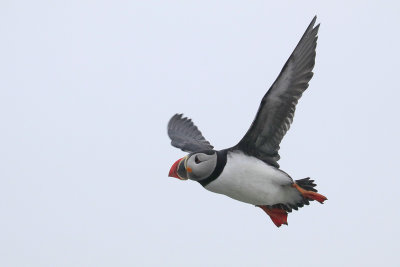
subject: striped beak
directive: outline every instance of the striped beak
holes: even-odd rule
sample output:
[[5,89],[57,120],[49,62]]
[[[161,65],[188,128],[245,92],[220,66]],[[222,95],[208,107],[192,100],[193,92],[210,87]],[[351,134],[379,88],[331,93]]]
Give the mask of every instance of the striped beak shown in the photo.
[[186,157],[184,157],[182,158],[177,160],[172,166],[169,172],[169,175],[167,176],[177,178],[181,180],[187,180],[188,178],[180,176],[178,173],[178,170],[180,170],[181,175],[183,170],[184,171],[186,175],[186,170],[184,166],[184,161]]

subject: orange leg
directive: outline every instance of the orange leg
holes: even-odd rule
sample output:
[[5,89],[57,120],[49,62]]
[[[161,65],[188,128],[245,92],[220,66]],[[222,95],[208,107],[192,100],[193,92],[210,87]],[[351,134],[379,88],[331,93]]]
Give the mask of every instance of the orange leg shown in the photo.
[[308,199],[315,200],[323,204],[324,201],[328,199],[324,196],[316,192],[306,190],[299,186],[298,184],[294,183],[292,186],[296,188],[302,195],[304,197]]
[[265,211],[270,217],[274,224],[278,227],[279,227],[283,224],[288,225],[287,221],[287,217],[288,215],[286,211],[282,209],[276,208],[271,208],[267,206],[257,206],[259,207]]

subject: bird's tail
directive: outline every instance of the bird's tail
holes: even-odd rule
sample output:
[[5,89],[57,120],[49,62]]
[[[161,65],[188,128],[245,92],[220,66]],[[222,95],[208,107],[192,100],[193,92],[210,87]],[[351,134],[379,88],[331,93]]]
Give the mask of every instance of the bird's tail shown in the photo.
[[273,205],[259,205],[258,207],[262,208],[266,212],[277,227],[279,227],[283,224],[287,224],[287,220],[288,212],[292,212],[292,209],[297,210],[305,205],[309,205],[309,201],[316,200],[321,203],[328,199],[324,196],[318,193],[315,187],[314,181],[309,178],[300,179],[295,181],[291,186],[295,188],[301,193],[302,197],[301,201],[297,203],[289,203],[283,204],[281,203]]
[[323,202],[328,199],[323,195],[319,194],[315,188],[316,184],[314,184],[314,180],[312,180],[309,178],[303,178],[305,179],[300,179],[295,181],[293,185],[302,195],[305,199],[310,200],[316,200],[321,203],[323,203]]
[[295,181],[300,187],[308,191],[318,192],[316,188],[315,190],[316,184],[314,182],[314,180],[311,180],[308,176],[307,178],[301,179]]

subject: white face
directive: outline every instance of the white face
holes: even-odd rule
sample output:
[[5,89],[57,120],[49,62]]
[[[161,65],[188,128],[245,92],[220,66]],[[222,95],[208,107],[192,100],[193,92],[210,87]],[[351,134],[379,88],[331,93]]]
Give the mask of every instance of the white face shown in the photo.
[[185,161],[185,165],[187,174],[187,178],[191,179],[192,180],[199,181],[209,177],[213,172],[217,164],[217,155],[215,151],[213,151],[213,154],[199,153],[195,153],[189,156]]

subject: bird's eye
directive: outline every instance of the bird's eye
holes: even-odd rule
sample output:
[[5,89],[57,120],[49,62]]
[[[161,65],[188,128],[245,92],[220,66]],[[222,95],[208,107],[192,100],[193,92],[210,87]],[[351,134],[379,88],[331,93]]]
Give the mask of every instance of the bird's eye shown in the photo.
[[195,163],[198,164],[201,162],[196,154],[195,159]]

